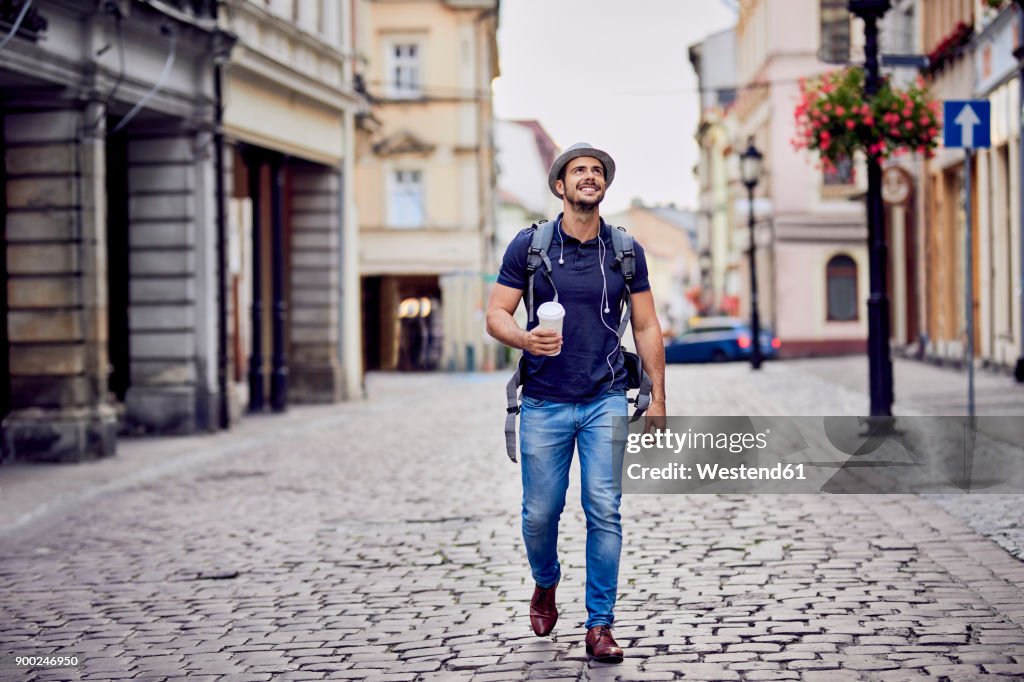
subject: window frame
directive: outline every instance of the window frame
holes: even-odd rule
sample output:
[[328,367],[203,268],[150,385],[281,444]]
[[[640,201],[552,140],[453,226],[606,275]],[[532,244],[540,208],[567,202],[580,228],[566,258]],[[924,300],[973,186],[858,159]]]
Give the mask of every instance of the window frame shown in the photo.
[[[422,229],[427,226],[426,195],[426,188],[425,173],[423,168],[405,165],[392,167],[388,170],[387,187],[387,223],[389,228],[408,230]],[[405,185],[418,187],[419,209],[418,221],[407,221],[399,220],[402,211],[397,208],[400,190]],[[405,183],[400,176],[409,174],[415,177],[416,183]]]
[[[421,99],[424,95],[424,42],[421,38],[414,36],[394,36],[385,42],[385,82],[388,95],[390,99],[408,100]],[[409,87],[403,87],[403,81],[397,76],[397,69],[404,67],[414,69],[414,78]],[[404,56],[395,53],[402,48],[414,48],[414,54]]]
[[[842,252],[833,254],[827,261],[825,267],[825,298],[826,314],[825,318],[827,322],[858,322],[860,318],[859,291],[859,269],[857,261],[848,253]],[[833,311],[830,286],[833,279],[838,279],[840,275],[831,273],[834,267],[852,270],[853,290],[853,316],[843,318],[833,316]],[[850,262],[839,265],[832,265],[838,260],[844,259]]]

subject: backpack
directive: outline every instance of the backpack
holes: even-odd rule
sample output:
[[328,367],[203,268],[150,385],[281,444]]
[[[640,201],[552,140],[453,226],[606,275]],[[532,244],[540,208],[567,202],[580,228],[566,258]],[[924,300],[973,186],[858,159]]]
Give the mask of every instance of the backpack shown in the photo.
[[[629,352],[621,344],[622,337],[631,318],[632,306],[630,285],[635,273],[635,254],[632,237],[624,227],[612,226],[611,235],[615,260],[625,281],[621,304],[625,305],[625,314],[621,317],[617,332],[626,373],[628,389],[639,389],[636,398],[626,398],[637,407],[630,421],[635,422],[649,408],[653,382],[644,370],[639,355]],[[535,319],[535,303],[534,280],[538,271],[554,285],[551,275],[552,267],[548,252],[553,239],[555,223],[543,220],[532,225],[533,234],[527,257],[528,284],[523,296],[528,314],[528,323]],[[519,390],[523,382],[523,357],[521,356],[514,373],[506,385],[507,411],[505,430],[507,455],[512,462],[516,462],[516,416],[520,413]],[[553,300],[557,301],[557,289]]]

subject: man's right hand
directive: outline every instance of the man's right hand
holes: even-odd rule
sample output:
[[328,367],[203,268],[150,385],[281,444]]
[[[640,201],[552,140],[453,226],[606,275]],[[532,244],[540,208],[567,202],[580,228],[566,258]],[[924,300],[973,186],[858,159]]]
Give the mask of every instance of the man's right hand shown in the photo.
[[525,332],[524,342],[523,346],[524,350],[534,355],[552,355],[560,350],[562,346],[562,335],[554,330],[540,327],[535,327],[532,331]]

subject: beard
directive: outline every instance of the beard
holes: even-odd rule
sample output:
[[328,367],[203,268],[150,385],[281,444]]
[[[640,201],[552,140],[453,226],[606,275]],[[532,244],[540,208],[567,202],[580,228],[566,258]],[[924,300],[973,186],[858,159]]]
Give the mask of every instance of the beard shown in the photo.
[[582,213],[590,213],[596,211],[604,197],[604,191],[600,190],[591,196],[583,196],[579,190],[575,188],[571,191],[566,190],[566,198],[575,211]]

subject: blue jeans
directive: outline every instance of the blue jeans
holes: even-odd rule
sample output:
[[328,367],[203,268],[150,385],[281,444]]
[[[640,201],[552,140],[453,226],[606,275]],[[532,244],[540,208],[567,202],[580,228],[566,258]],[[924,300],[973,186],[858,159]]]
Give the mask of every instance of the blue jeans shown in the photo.
[[627,415],[627,403],[624,391],[610,391],[589,403],[556,403],[523,396],[520,427],[523,494],[522,531],[534,581],[546,589],[560,580],[560,566],[557,554],[558,523],[564,506],[574,445],[578,447],[580,458],[583,508],[587,526],[586,559],[586,606],[588,613],[586,628],[613,624],[622,536],[619,508],[621,497],[621,468],[625,442],[612,443],[613,417]]

